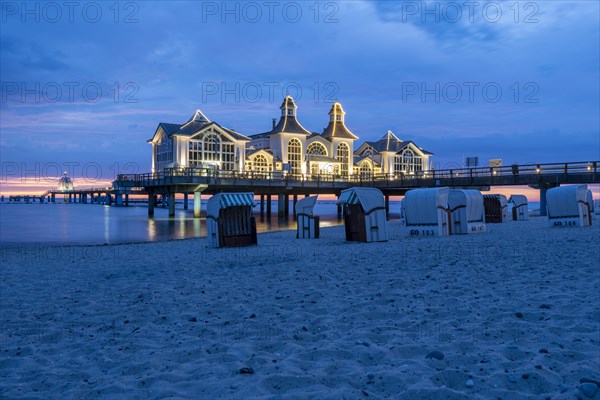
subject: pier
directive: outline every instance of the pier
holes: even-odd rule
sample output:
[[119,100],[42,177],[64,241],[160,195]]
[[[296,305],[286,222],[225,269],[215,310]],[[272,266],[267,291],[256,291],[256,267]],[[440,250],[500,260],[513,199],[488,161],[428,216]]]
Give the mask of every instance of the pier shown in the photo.
[[[127,206],[134,203],[147,203],[148,215],[153,215],[155,206],[159,204],[169,208],[169,216],[175,215],[175,194],[183,194],[183,207],[187,210],[191,199],[195,218],[200,216],[201,195],[223,192],[252,192],[259,197],[260,212],[271,214],[272,200],[277,199],[278,216],[288,216],[290,199],[295,204],[299,196],[326,194],[338,196],[341,191],[353,186],[374,187],[382,191],[386,200],[386,207],[389,212],[389,197],[403,195],[410,189],[432,187],[471,188],[486,191],[492,186],[528,186],[540,190],[540,213],[545,216],[545,194],[548,189],[565,184],[600,184],[599,161],[538,164],[525,164],[495,167],[465,168],[423,171],[402,175],[379,174],[342,176],[329,174],[309,174],[295,175],[283,172],[244,172],[191,168],[177,168],[165,169],[161,172],[138,174],[122,174],[112,183],[112,187],[79,189],[66,191],[52,190],[39,195],[7,195],[9,202],[55,202],[61,195],[66,203],[99,204],[117,206]],[[138,196],[147,196],[147,200],[140,200]],[[129,198],[138,195],[137,199]]]
[[[469,168],[423,171],[405,175],[376,174],[366,175],[355,174],[348,176],[301,174],[296,175],[279,172],[260,173],[256,172],[242,172],[189,168],[166,169],[161,172],[141,174],[118,175],[117,180],[113,182],[113,190],[121,195],[132,193],[149,195],[148,212],[151,216],[154,211],[155,197],[159,194],[165,195],[174,200],[176,193],[183,193],[186,201],[188,194],[194,193],[194,216],[200,216],[200,194],[213,194],[221,192],[253,192],[260,197],[260,211],[264,210],[266,197],[267,214],[270,214],[272,196],[278,196],[278,215],[288,215],[290,195],[296,201],[299,195],[330,194],[338,196],[341,191],[353,186],[374,187],[380,189],[386,198],[386,205],[389,205],[389,196],[404,195],[409,189],[430,187],[475,188],[488,191],[491,186],[524,185],[540,189],[541,208],[545,209],[545,192],[550,188],[565,184],[587,184],[600,183],[599,167],[600,161],[584,161],[563,163],[514,165],[499,167]],[[170,215],[174,215],[174,201],[170,201]]]

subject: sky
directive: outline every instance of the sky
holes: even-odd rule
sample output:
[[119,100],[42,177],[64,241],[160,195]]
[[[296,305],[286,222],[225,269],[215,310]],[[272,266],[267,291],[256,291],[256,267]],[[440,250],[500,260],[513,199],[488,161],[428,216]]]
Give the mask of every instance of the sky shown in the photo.
[[284,96],[289,93],[297,100],[299,121],[310,131],[321,132],[328,123],[328,112],[333,101],[339,100],[345,109],[347,126],[363,141],[379,139],[388,130],[434,153],[432,160],[437,169],[461,166],[466,156],[478,156],[483,166],[491,159],[502,159],[504,164],[600,160],[600,1],[513,1],[464,2],[432,1],[211,2],[2,2],[0,28],[1,119],[0,124],[1,191],[22,192],[55,185],[56,177],[66,170],[83,187],[107,185],[119,173],[149,172],[151,164],[150,145],[146,143],[160,122],[183,123],[199,108],[212,120],[247,135],[268,131]]

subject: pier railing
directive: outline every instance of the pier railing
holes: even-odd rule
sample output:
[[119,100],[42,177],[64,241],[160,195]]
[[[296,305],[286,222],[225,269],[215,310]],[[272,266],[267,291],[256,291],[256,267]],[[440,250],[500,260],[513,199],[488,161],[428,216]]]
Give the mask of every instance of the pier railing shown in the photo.
[[[423,182],[448,181],[466,182],[473,181],[494,183],[494,181],[507,182],[507,180],[497,179],[503,177],[523,177],[572,175],[591,174],[597,177],[600,161],[584,161],[580,162],[536,164],[515,164],[507,166],[492,167],[460,168],[437,170],[402,172],[390,174],[355,174],[348,176],[329,174],[314,174],[310,173],[294,174],[284,171],[263,172],[259,171],[230,171],[196,168],[168,168],[159,172],[139,174],[119,174],[113,185],[127,182],[128,186],[146,187],[166,183],[176,177],[203,178],[211,182],[215,182],[220,179],[229,179],[257,181],[300,182],[335,183],[353,183],[362,184],[371,182],[376,186],[388,186],[393,185],[402,187],[406,184],[413,186],[418,180]],[[535,182],[535,178],[527,181]]]

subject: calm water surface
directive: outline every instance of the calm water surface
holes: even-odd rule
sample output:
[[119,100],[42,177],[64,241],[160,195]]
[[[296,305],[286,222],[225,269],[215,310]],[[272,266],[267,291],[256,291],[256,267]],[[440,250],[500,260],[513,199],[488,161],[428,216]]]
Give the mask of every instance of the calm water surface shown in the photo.
[[[204,216],[207,204],[202,201],[202,218],[194,218],[192,209],[184,210],[181,204],[177,204],[175,217],[169,218],[167,208],[156,207],[154,218],[148,218],[146,206],[115,207],[93,204],[36,203],[32,204],[16,203],[0,203],[0,242],[5,243],[57,243],[102,244],[155,241],[201,237],[206,236],[206,220]],[[263,232],[296,229],[296,223],[291,215],[287,218],[278,218],[277,213],[277,205],[274,201],[272,209],[276,213],[269,218],[260,215],[258,206],[254,208],[258,232]],[[336,206],[333,201],[322,201],[315,206],[315,214],[321,216],[321,227],[338,225],[343,222],[337,219]]]
[[[200,219],[193,218],[193,209],[184,210],[181,204],[177,204],[175,217],[169,218],[167,208],[156,207],[154,218],[148,218],[146,206],[115,207],[91,204],[36,203],[32,204],[16,203],[0,203],[0,243],[59,243],[82,244],[106,244],[155,241],[201,237],[206,236],[206,226],[204,214],[207,202],[203,201],[202,206],[203,213]],[[271,208],[276,213],[269,218],[260,215],[258,206],[254,208],[258,232],[264,232],[296,229],[296,223],[291,214],[287,219],[277,217],[277,205],[274,201]],[[321,218],[321,227],[340,225],[344,222],[337,219],[337,209],[334,201],[318,201],[313,212]],[[390,218],[395,219],[399,218],[400,202],[390,200]],[[530,202],[529,206],[530,210],[539,209],[539,203]]]

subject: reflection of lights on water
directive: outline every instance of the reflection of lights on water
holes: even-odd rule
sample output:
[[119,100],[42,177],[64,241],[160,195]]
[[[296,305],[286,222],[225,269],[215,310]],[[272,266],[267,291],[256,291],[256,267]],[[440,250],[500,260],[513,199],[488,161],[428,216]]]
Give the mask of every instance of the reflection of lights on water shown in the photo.
[[193,226],[194,235],[195,237],[199,237],[202,236],[201,225],[202,227],[200,218],[196,218],[198,219],[194,219]]
[[104,209],[104,237],[105,243],[109,243],[110,235],[110,206],[105,206]]
[[156,238],[156,222],[154,218],[148,218],[148,238],[150,241],[154,241]]
[[177,222],[179,223],[179,238],[185,238],[186,236],[186,228],[185,230],[186,222],[186,218],[179,218]]
[[205,236],[205,232],[202,231],[202,221],[206,218],[195,218],[188,212],[178,212],[175,217],[156,217],[148,218],[148,240],[151,241],[161,240],[161,234],[170,238],[181,239],[192,238],[196,238]]

